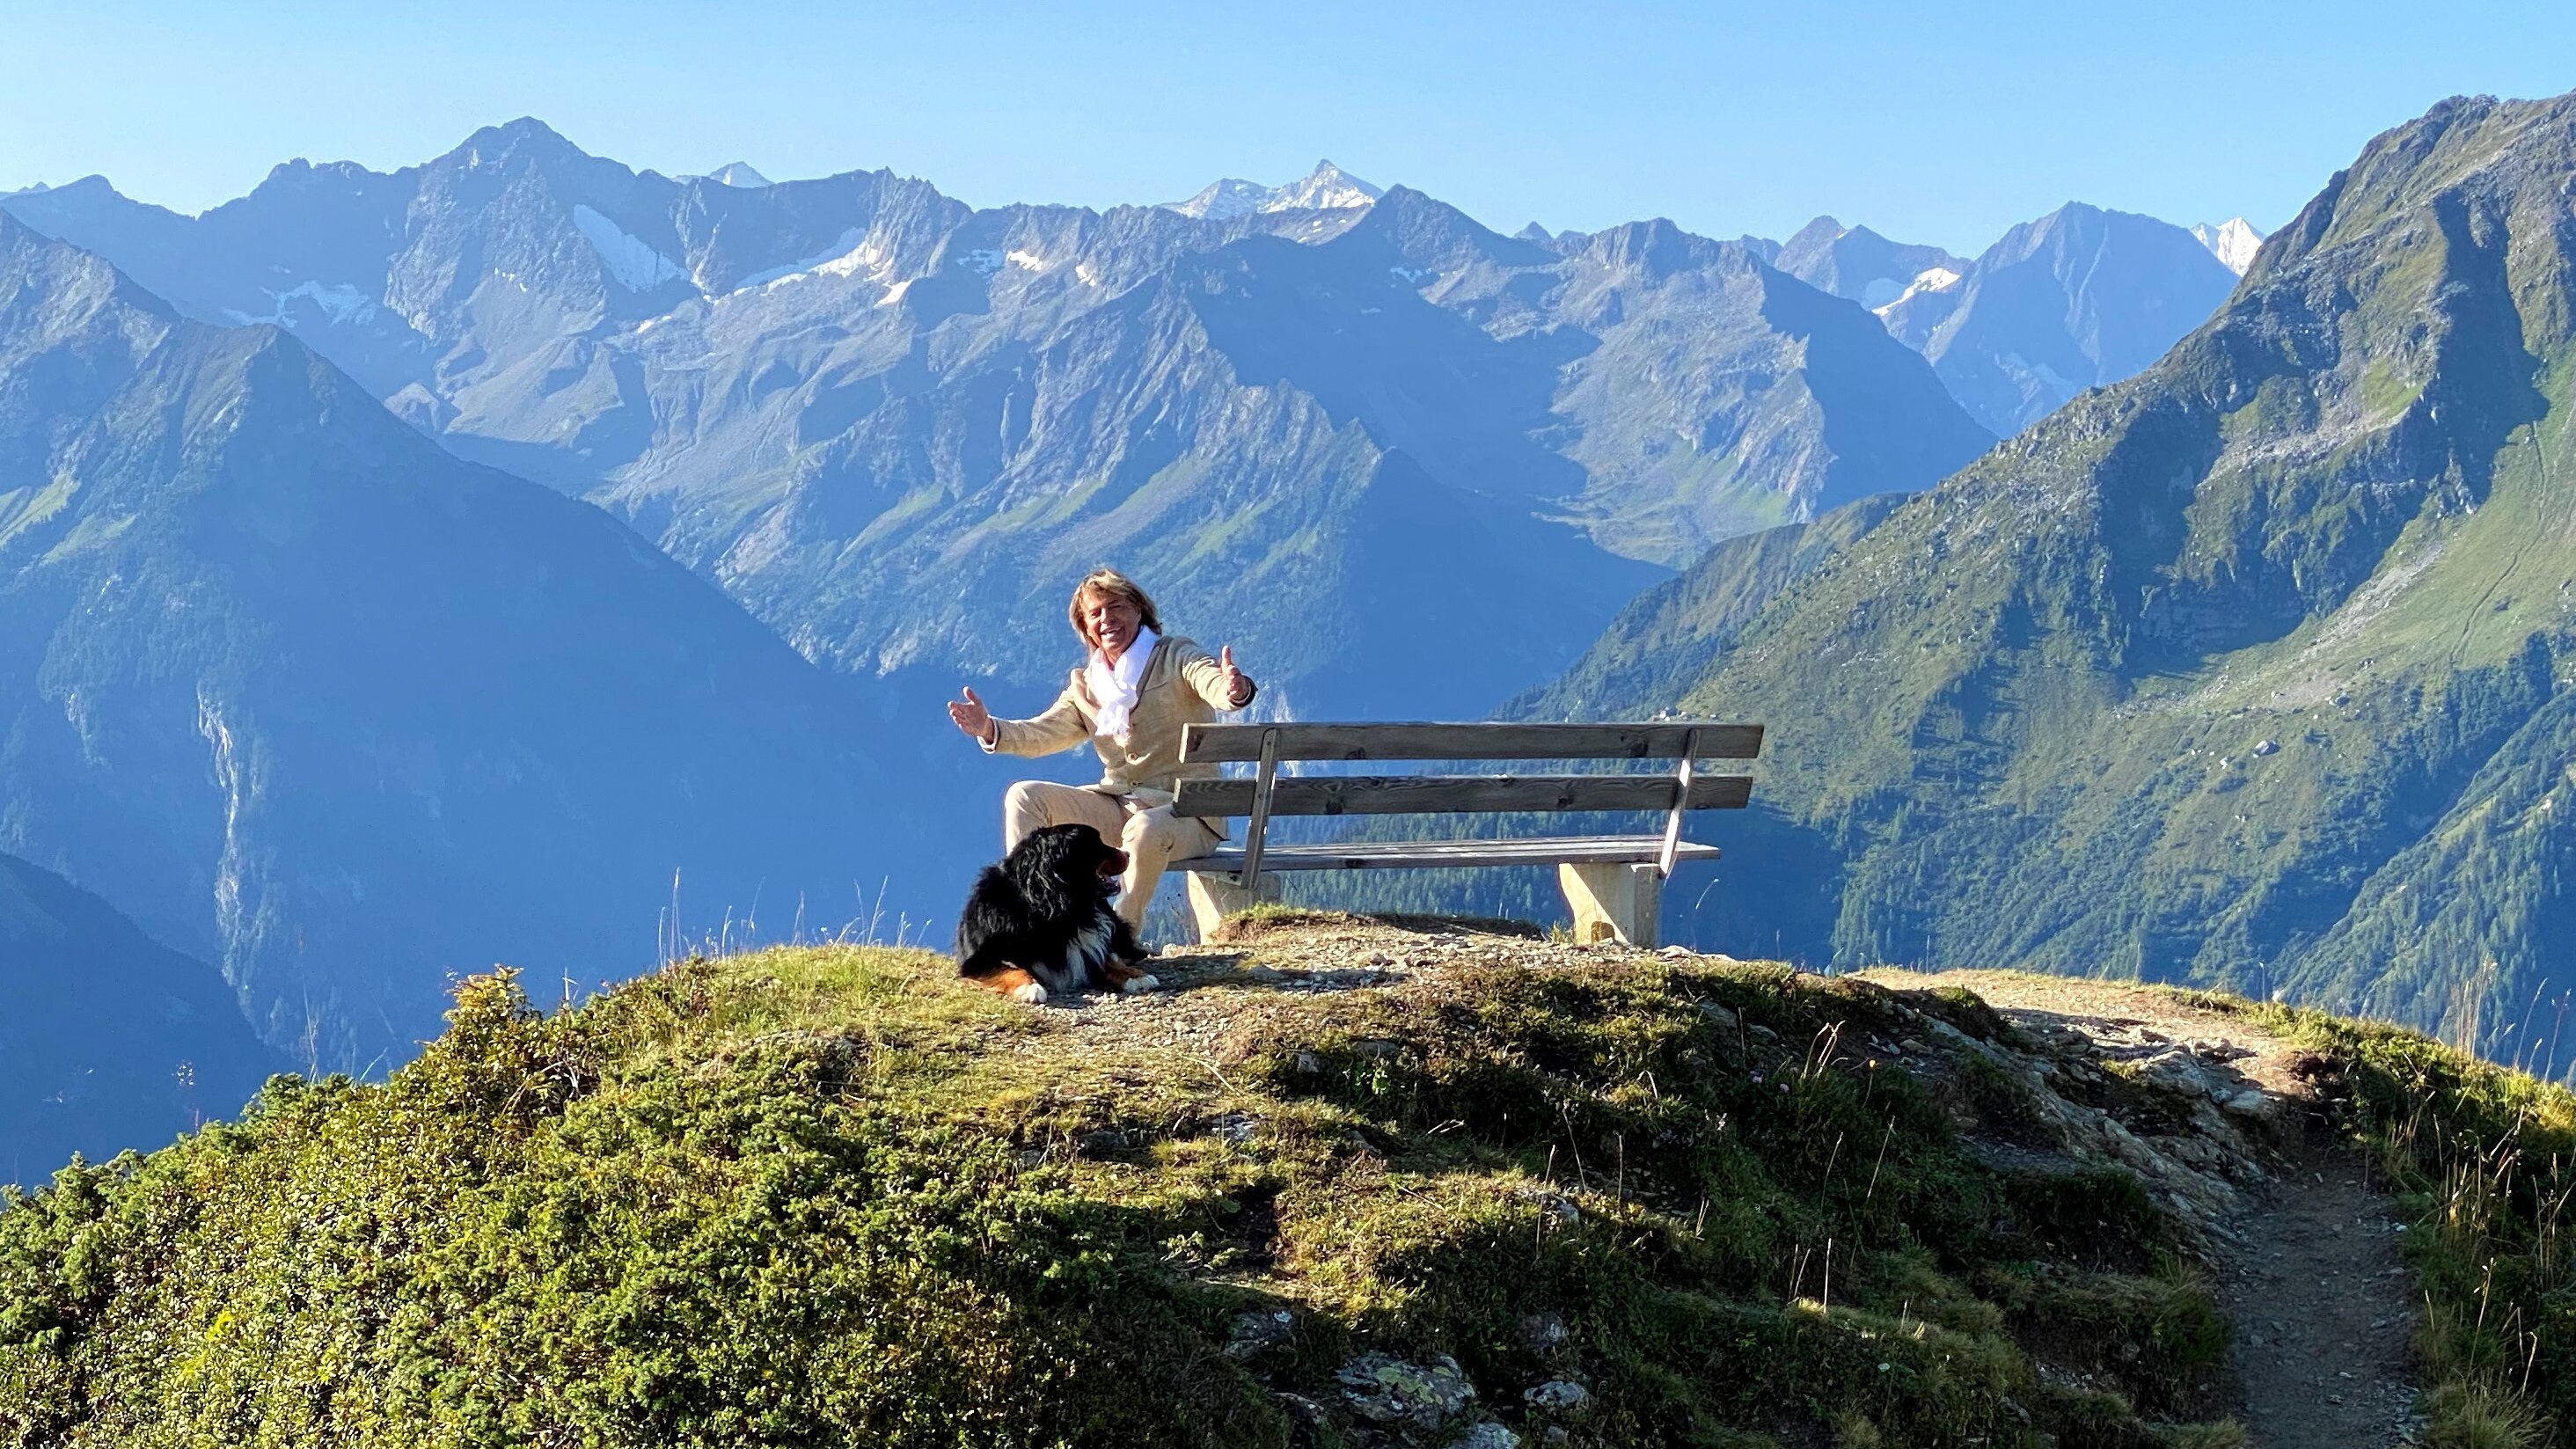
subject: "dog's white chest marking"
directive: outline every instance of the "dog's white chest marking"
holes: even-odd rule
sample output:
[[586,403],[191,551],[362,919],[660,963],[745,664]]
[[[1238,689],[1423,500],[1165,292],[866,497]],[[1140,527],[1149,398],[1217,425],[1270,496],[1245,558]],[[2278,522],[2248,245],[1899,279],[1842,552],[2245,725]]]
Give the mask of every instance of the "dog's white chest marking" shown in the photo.
[[1112,931],[1104,922],[1096,921],[1085,926],[1066,948],[1066,968],[1080,980],[1103,969],[1108,962]]

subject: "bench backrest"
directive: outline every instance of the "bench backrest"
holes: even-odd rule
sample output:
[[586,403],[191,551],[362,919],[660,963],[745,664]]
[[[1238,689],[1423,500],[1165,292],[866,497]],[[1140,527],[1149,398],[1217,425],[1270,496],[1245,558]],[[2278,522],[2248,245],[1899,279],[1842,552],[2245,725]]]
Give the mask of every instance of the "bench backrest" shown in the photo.
[[1430,760],[1683,759],[1752,759],[1759,755],[1764,729],[1762,725],[1654,721],[1645,723],[1361,723],[1195,724],[1184,727],[1182,763],[1258,761],[1266,739],[1278,760]]
[[[1669,874],[1685,810],[1744,807],[1752,781],[1741,775],[1703,776],[1696,771],[1699,759],[1750,759],[1759,755],[1763,725],[1656,721],[1600,724],[1380,723],[1195,724],[1184,727],[1183,763],[1254,762],[1257,773],[1250,779],[1202,779],[1181,781],[1173,807],[1177,815],[1200,817],[1248,816],[1245,878],[1256,874],[1267,822],[1272,815],[1656,810],[1669,812],[1661,868]],[[1279,779],[1275,769],[1281,760],[1471,760],[1658,759],[1678,762],[1671,775],[1424,776],[1420,775],[1340,775]]]

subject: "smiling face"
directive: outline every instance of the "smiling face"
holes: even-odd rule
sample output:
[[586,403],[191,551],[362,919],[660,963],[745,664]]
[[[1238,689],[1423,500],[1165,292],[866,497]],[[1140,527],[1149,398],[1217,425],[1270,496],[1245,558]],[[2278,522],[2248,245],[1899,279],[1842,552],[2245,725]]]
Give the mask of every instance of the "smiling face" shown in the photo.
[[1134,602],[1120,594],[1095,589],[1085,591],[1081,600],[1082,633],[1113,663],[1136,638],[1142,625],[1142,614]]

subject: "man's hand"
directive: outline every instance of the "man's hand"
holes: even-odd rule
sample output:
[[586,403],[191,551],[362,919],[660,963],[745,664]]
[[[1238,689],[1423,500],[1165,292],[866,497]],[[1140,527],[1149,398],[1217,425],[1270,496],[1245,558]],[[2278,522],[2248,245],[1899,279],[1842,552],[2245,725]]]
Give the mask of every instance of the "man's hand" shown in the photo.
[[962,732],[987,745],[995,742],[997,731],[990,713],[972,689],[963,688],[963,700],[949,702],[947,708],[952,720]]
[[1253,681],[1236,667],[1231,657],[1230,646],[1222,646],[1218,663],[1230,708],[1241,709],[1251,701],[1256,687]]

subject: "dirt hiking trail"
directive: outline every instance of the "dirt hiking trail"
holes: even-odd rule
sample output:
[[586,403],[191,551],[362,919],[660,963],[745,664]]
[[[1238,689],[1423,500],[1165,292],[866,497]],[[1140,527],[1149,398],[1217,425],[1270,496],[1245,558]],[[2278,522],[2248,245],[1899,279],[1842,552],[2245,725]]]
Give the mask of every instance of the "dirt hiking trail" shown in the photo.
[[2366,1160],[2356,1152],[2311,1140],[2306,1121],[2317,1090],[2300,1072],[2305,1053],[2241,1019],[2194,1008],[2165,991],[2113,983],[1970,970],[1932,975],[1882,970],[1867,976],[1893,986],[1965,986],[2034,1037],[2071,1047],[2079,1039],[2101,1060],[2135,1062],[2183,1052],[2206,1067],[2216,1061],[2272,1102],[2278,1155],[2261,1180],[2248,1184],[2236,1209],[2211,1224],[2221,1279],[2211,1286],[2238,1331],[2229,1364],[2250,1449],[2385,1449],[2417,1443],[2423,1424],[2409,1342],[2418,1304],[2399,1250],[2402,1229]]

